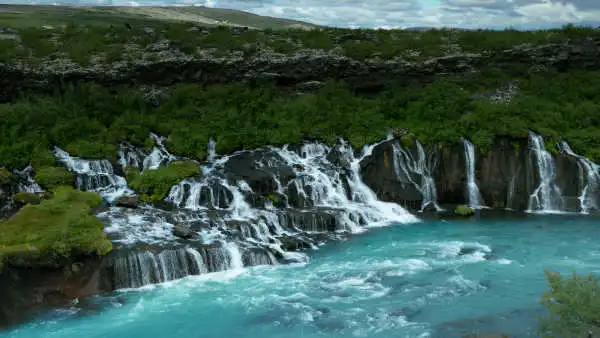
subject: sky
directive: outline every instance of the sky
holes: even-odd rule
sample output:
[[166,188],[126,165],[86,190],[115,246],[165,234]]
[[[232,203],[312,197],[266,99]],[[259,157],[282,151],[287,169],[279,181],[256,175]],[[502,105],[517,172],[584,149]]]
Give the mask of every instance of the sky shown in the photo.
[[430,27],[482,28],[501,29],[508,27],[519,29],[532,29],[558,27],[568,23],[583,25],[600,26],[600,0],[1,0],[0,3],[40,3],[51,4],[58,1],[62,4],[81,5],[191,5],[237,9],[257,14],[300,20],[322,25],[341,27],[391,28]]

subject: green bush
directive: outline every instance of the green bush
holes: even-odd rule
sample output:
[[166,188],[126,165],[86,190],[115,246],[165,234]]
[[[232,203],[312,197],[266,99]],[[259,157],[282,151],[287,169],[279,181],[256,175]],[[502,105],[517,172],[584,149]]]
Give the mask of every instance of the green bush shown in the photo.
[[26,192],[19,192],[14,195],[13,199],[17,202],[21,204],[40,204],[43,199],[47,198],[46,194],[42,193],[43,194],[38,194]]
[[0,185],[7,184],[10,182],[10,179],[12,175],[11,172],[4,168],[0,168]]
[[547,308],[549,312],[548,315],[540,320],[539,334],[543,337],[587,337],[588,332],[593,332],[595,334],[600,334],[600,279],[591,275],[585,277],[574,274],[569,278],[565,278],[561,277],[560,273],[547,271],[545,273],[549,284],[550,290],[544,293],[540,301],[541,305]]
[[141,173],[136,169],[130,168],[126,169],[126,174],[129,185],[140,194],[140,198],[144,201],[149,202],[159,201],[163,199],[169,191],[172,186],[185,178],[200,174],[200,168],[196,163],[189,161],[177,161],[155,170],[147,170]]
[[93,208],[99,206],[102,202],[102,198],[96,193],[79,191],[69,187],[58,187],[53,194],[53,198],[43,201],[38,205],[29,204],[24,207],[12,218],[0,225],[0,256],[4,256],[5,264],[28,267],[38,266],[43,267],[59,267],[69,263],[78,256],[90,254],[103,255],[112,250],[112,245],[103,231],[103,224],[96,217],[91,214]]
[[44,167],[37,170],[35,177],[35,181],[39,184],[44,188],[50,191],[55,189],[60,186],[73,186],[74,182],[74,175],[62,167]]
[[455,214],[461,216],[471,216],[475,214],[475,210],[465,205],[460,205],[455,208]]

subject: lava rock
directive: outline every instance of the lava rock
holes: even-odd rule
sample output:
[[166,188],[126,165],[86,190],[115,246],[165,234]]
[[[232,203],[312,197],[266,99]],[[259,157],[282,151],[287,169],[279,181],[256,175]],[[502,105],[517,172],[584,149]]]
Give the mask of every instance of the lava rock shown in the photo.
[[196,235],[197,234],[190,229],[182,226],[177,225],[173,227],[173,235],[184,239],[190,239],[195,237]]
[[125,195],[127,196],[122,196],[115,202],[116,206],[130,208],[137,208],[137,205],[139,201],[139,196],[137,195]]

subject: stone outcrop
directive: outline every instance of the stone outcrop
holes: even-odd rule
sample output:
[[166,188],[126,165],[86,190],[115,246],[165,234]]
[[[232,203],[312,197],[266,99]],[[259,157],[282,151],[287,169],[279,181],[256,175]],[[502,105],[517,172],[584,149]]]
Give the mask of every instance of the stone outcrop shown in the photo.
[[[494,208],[522,211],[528,208],[529,198],[540,182],[533,151],[528,144],[528,139],[504,139],[497,140],[489,151],[476,153],[476,181],[486,206]],[[398,203],[413,210],[419,210],[423,199],[422,194],[401,175],[397,174],[394,165],[394,155],[393,143],[399,141],[387,141],[377,146],[373,151],[372,155],[361,163],[363,180],[384,200]],[[457,143],[444,145],[440,147],[432,146],[428,155],[428,165],[435,182],[438,203],[452,205],[468,204],[467,173],[463,144]],[[558,153],[553,155],[556,166],[556,184],[561,190],[566,209],[572,211],[580,211],[578,198],[582,188],[579,178],[580,170],[575,157]],[[408,150],[414,154],[414,146]]]
[[8,101],[24,90],[32,90],[51,93],[58,85],[91,82],[107,86],[125,84],[138,86],[151,85],[160,87],[183,82],[209,84],[243,81],[251,82],[273,80],[282,85],[294,85],[300,88],[316,87],[318,81],[329,79],[343,80],[356,89],[375,90],[384,88],[393,82],[415,83],[429,81],[439,74],[459,74],[472,72],[484,66],[495,65],[500,68],[510,64],[525,64],[535,68],[552,68],[562,71],[569,69],[596,70],[600,68],[600,39],[590,38],[583,42],[569,42],[540,45],[527,44],[499,52],[465,53],[434,58],[420,62],[409,61],[399,57],[390,60],[370,59],[359,61],[343,55],[343,51],[334,49],[329,51],[306,49],[291,55],[263,52],[247,58],[234,52],[226,56],[214,56],[209,53],[192,56],[176,50],[146,51],[157,55],[114,64],[95,64],[88,66],[79,65],[67,59],[60,63],[56,61],[0,63],[0,102]]

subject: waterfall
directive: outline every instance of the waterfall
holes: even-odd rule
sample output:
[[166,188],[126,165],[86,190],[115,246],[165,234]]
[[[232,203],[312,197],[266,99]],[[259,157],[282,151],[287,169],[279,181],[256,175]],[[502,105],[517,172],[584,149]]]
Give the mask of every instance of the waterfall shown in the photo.
[[561,191],[555,182],[556,174],[556,167],[554,159],[550,153],[545,149],[543,137],[530,131],[529,135],[530,147],[533,156],[535,160],[535,164],[540,182],[538,186],[530,196],[528,208],[527,212],[533,212],[552,213],[561,212],[565,209]]
[[417,158],[415,159],[410,151],[404,149],[397,143],[393,143],[393,154],[394,168],[396,175],[399,179],[405,179],[417,189],[421,194],[423,199],[420,211],[424,211],[426,207],[433,206],[438,211],[444,210],[437,204],[437,193],[434,180],[427,165],[427,157],[422,145],[416,140]]
[[[175,280],[188,276],[220,271],[244,268],[241,251],[235,243],[229,242],[214,248],[188,248],[168,249],[155,253],[150,251],[134,252],[123,254],[115,258],[112,264],[115,288],[136,288],[141,286]],[[249,260],[249,264],[255,265],[266,264],[276,264],[276,260],[272,255],[254,253]]]
[[594,210],[598,210],[598,195],[600,192],[600,166],[583,156],[574,153],[566,141],[561,141],[559,144],[559,149],[564,154],[576,158],[579,169],[579,178],[581,189],[578,199],[580,203],[580,211],[586,214]]
[[476,182],[475,165],[476,158],[475,155],[475,150],[474,145],[469,141],[463,138],[462,142],[464,146],[465,157],[465,161],[467,172],[467,180],[468,202],[470,207],[476,209],[481,208],[485,204],[481,196],[478,186]]
[[153,170],[158,169],[162,165],[164,165],[177,159],[176,157],[169,153],[164,145],[165,137],[160,137],[152,133],[151,132],[150,137],[154,140],[155,144],[150,154],[144,158],[143,163],[143,170]]
[[33,177],[33,172],[34,170],[30,164],[22,170],[13,170],[14,174],[15,174],[21,178],[18,184],[18,190],[21,192],[36,193],[40,193],[45,191],[35,181]]
[[78,189],[96,192],[108,201],[111,202],[123,195],[133,193],[128,187],[125,178],[115,174],[111,163],[107,160],[88,160],[72,157],[65,151],[55,146],[55,155],[58,161],[62,163],[72,172],[76,173],[76,186]]
[[207,150],[207,157],[208,161],[210,161],[214,160],[217,154],[216,153],[216,141],[212,138],[210,138],[208,143]]
[[[342,139],[333,148],[318,142],[305,143],[297,147],[266,147],[217,157],[214,151],[215,142],[211,139],[208,146],[208,161],[200,166],[203,174],[185,179],[172,186],[165,199],[176,208],[171,212],[149,206],[127,209],[113,208],[98,215],[108,226],[104,228],[116,244],[129,247],[150,246],[154,251],[133,252],[116,259],[114,273],[117,287],[133,287],[172,280],[189,275],[221,271],[257,265],[307,261],[306,249],[315,247],[313,241],[345,234],[363,232],[368,226],[379,226],[391,223],[412,223],[420,220],[396,204],[379,201],[376,195],[362,180],[359,169],[361,160],[371,155],[374,145],[365,147],[359,155]],[[163,139],[153,135],[157,145],[148,156],[130,145],[122,145],[120,155],[122,167],[141,165],[145,170],[151,170],[175,158],[162,147]],[[190,229],[194,236],[181,238],[176,234],[181,228]],[[187,248],[168,249],[183,245]]]

